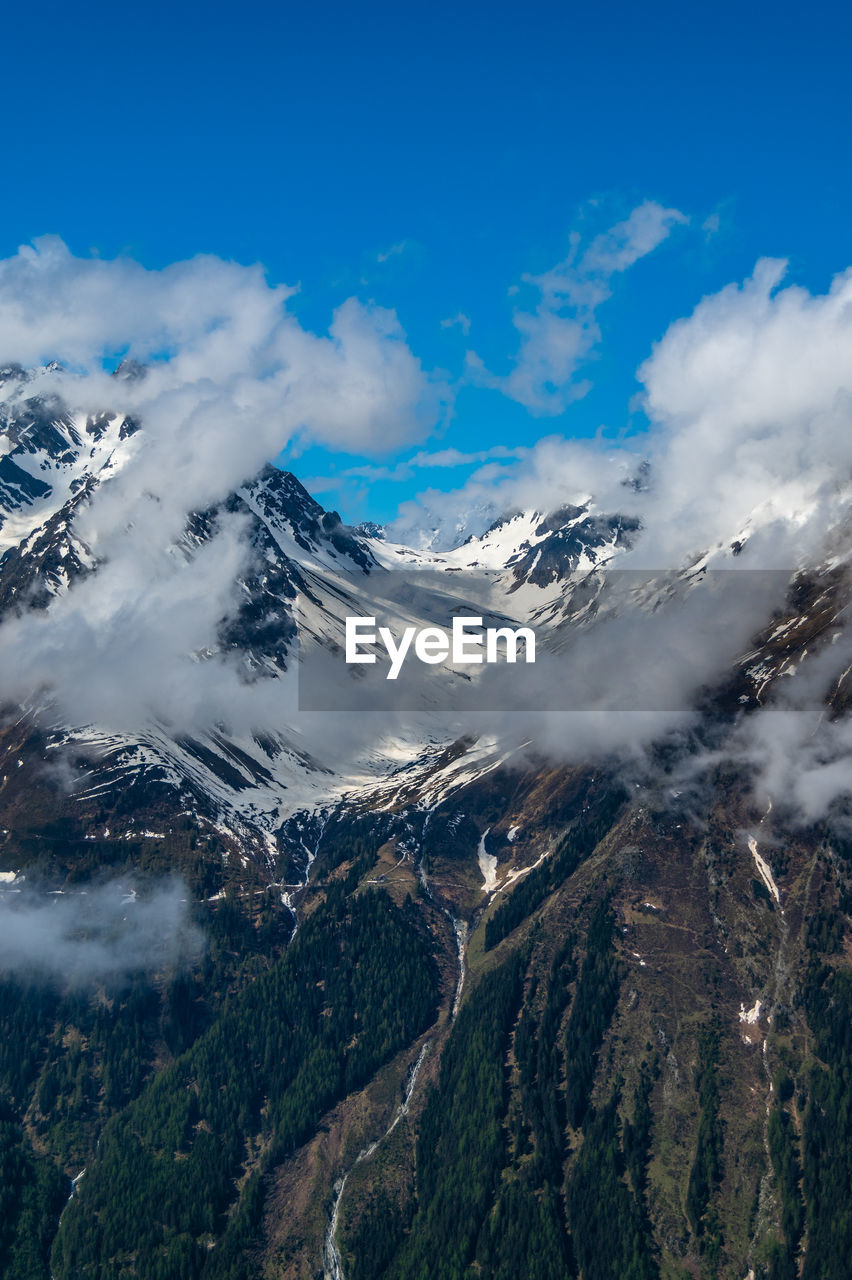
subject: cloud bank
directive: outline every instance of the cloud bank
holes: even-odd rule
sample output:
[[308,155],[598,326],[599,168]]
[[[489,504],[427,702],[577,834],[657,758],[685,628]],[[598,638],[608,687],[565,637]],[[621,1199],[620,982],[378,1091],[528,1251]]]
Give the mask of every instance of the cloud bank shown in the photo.
[[52,981],[64,987],[79,987],[108,980],[112,984],[138,972],[149,972],[189,964],[201,957],[204,944],[202,933],[190,920],[186,887],[172,879],[139,890],[129,881],[100,884],[79,892],[46,893],[24,884],[20,891],[0,890],[0,971],[18,976]]
[[[56,687],[71,721],[131,730],[145,716],[193,728],[220,722],[239,730],[296,723],[296,691],[288,678],[248,686],[230,658],[188,662],[212,647],[220,620],[236,607],[249,557],[241,520],[223,517],[213,541],[188,558],[177,549],[187,512],[219,501],[294,435],[376,452],[409,446],[433,430],[451,393],[425,371],[408,346],[392,313],[350,300],[339,307],[327,336],[306,332],[286,310],[290,290],[269,287],[260,270],[203,258],[152,273],[133,263],[75,259],[58,241],[47,241],[0,265],[0,340],[21,363],[60,354],[71,365],[45,376],[73,405],[101,409],[106,402],[144,421],[126,463],[78,518],[77,530],[103,564],[42,614],[4,625],[0,637],[5,692],[21,697],[41,680]],[[462,488],[404,505],[390,535],[397,541],[439,547],[480,531],[505,511],[528,507],[542,512],[581,502],[638,519],[642,533],[620,554],[619,567],[665,571],[701,560],[714,567],[787,568],[822,562],[842,548],[852,470],[852,271],[838,276],[825,296],[784,284],[785,264],[764,259],[749,278],[699,302],[692,314],[672,324],[638,371],[648,428],[639,438],[585,442],[552,436],[516,450],[422,450],[400,467],[482,465]],[[529,279],[541,302],[518,326],[523,338],[513,372],[491,384],[535,413],[552,411],[576,393],[573,375],[598,339],[596,312],[619,274],[662,242],[684,215],[649,202],[546,274]],[[778,735],[800,759],[814,796],[828,796],[847,761],[845,729],[836,729],[814,749],[805,730]],[[612,712],[597,731],[592,710],[568,742],[563,720],[537,719],[537,733],[556,755],[608,749],[626,736]],[[622,674],[632,637],[626,632],[618,643],[583,646],[595,678],[606,684],[607,664]],[[149,363],[146,378],[110,378],[102,366],[121,352]],[[719,673],[719,647],[697,644],[696,684]],[[650,740],[668,722],[637,712],[631,744]],[[741,619],[742,640],[766,619],[757,600]],[[374,730],[360,723],[335,735],[347,748]],[[352,470],[352,478],[393,478],[392,468]]]
[[[431,490],[403,506],[390,535],[437,548],[457,541],[460,533],[479,533],[501,512],[532,507],[543,512],[567,503],[591,502],[595,510],[633,515],[643,528],[631,549],[618,556],[618,567],[663,570],[692,563],[731,568],[791,570],[848,561],[850,552],[849,500],[852,489],[852,269],[840,273],[823,296],[784,282],[786,263],[760,260],[751,277],[702,300],[691,315],[672,324],[638,371],[649,429],[640,438],[578,442],[555,436],[539,441],[517,460],[484,466],[453,493]],[[809,657],[792,679],[781,680],[768,705],[744,719],[722,753],[738,761],[754,780],[756,795],[804,824],[845,815],[852,798],[852,733],[848,718],[831,714],[827,696],[845,685],[852,660],[841,624],[829,649]],[[647,713],[613,715],[586,712],[537,718],[529,731],[557,758],[579,758],[621,748],[634,752],[677,725],[673,718]],[[621,679],[631,667],[608,660],[606,632],[594,637],[595,679]],[[739,623],[758,631],[769,616],[757,601],[740,616]],[[715,646],[700,657],[707,680],[722,675]],[[703,638],[701,626],[678,633],[681,644]],[[722,757],[710,755],[688,765],[699,772]]]
[[[799,286],[782,287],[786,263],[762,259],[750,278],[703,300],[689,317],[674,322],[638,371],[648,428],[643,435],[618,441],[577,441],[555,436],[540,440],[513,464],[483,467],[461,488],[449,493],[428,490],[418,502],[404,503],[390,533],[402,541],[427,536],[440,547],[462,512],[481,512],[475,533],[502,511],[531,507],[542,511],[593,498],[597,509],[636,516],[644,530],[628,560],[631,567],[668,568],[737,540],[745,541],[748,567],[790,567],[820,554],[826,530],[837,525],[846,509],[852,475],[852,269],[837,276],[826,295],[814,295]],[[615,247],[598,250],[604,261],[620,260]],[[630,485],[643,462],[650,464],[641,485]]]
[[[56,359],[70,371],[53,382],[72,404],[136,413],[145,419],[146,439],[158,448],[160,464],[178,465],[180,482],[194,485],[190,501],[216,498],[296,437],[353,452],[386,453],[426,438],[439,422],[447,393],[446,383],[430,376],[410,349],[394,312],[349,298],[336,309],[327,336],[304,329],[286,307],[296,290],[268,284],[261,266],[246,267],[206,255],[151,271],[130,259],[76,258],[57,237],[44,237],[0,263],[0,348],[4,360],[28,367]],[[113,381],[104,374],[104,363],[124,355],[149,366],[145,379]]]
[[[235,672],[196,665],[190,676],[186,657],[214,647],[219,622],[239,603],[239,576],[249,570],[250,554],[239,520],[220,519],[213,541],[189,563],[179,547],[188,514],[218,504],[295,439],[355,452],[384,454],[427,438],[441,421],[450,394],[445,383],[429,374],[409,348],[394,312],[349,298],[337,308],[326,336],[305,330],[287,309],[294,290],[268,284],[262,270],[204,256],[152,271],[129,259],[76,258],[57,238],[47,236],[0,263],[0,360],[27,366],[58,360],[25,388],[25,393],[59,397],[77,414],[113,411],[142,423],[111,475],[76,516],[74,531],[100,564],[96,575],[56,601],[46,614],[11,621],[0,632],[3,694],[21,699],[46,681],[62,690],[65,711],[77,721],[127,728],[133,715],[160,713],[189,724],[218,714],[230,700],[217,686],[235,683]],[[113,377],[109,371],[121,357],[144,364],[144,377]],[[4,394],[19,394],[11,381]]]

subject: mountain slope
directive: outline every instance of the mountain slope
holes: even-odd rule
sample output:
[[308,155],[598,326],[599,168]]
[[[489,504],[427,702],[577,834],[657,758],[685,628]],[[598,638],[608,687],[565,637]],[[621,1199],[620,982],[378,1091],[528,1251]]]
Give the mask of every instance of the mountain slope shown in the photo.
[[[637,637],[672,638],[671,653],[700,647],[678,619],[710,625],[712,555],[727,567],[743,551],[737,530],[721,549],[612,589],[604,566],[618,566],[642,533],[592,505],[510,515],[447,553],[394,545],[326,514],[291,475],[268,468],[207,510],[193,513],[174,549],[191,570],[235,517],[248,548],[208,650],[191,656],[263,692],[275,723],[238,729],[148,718],[129,729],[69,723],[49,691],[11,707],[0,726],[0,909],[10,923],[69,920],[72,951],[104,877],[128,887],[110,931],[129,937],[138,906],[178,872],[183,906],[204,934],[204,957],[96,969],[85,982],[65,970],[38,981],[0,938],[0,1274],[77,1278],[346,1277],[346,1280],[831,1280],[845,1273],[848,1239],[852,872],[842,784],[833,804],[807,810],[770,758],[797,748],[790,717],[803,708],[813,715],[806,781],[812,792],[841,776],[847,706],[848,529],[827,529],[824,564],[781,575],[780,595],[756,581],[733,599],[749,641],[703,668],[687,716],[652,715],[641,738],[628,712],[610,703],[609,735],[594,721],[540,717],[541,738],[508,730],[511,715],[456,731],[459,717],[408,715],[359,739],[350,753],[337,740],[346,722],[329,718],[326,740],[277,714],[300,643],[332,653],[347,613],[371,609],[389,581],[421,574],[419,593],[393,603],[403,618],[472,599],[473,583],[495,617],[535,623],[547,653],[560,658],[587,637],[601,665],[632,656]],[[38,378],[11,369],[6,398],[0,597],[7,623],[71,602],[103,565],[78,532],[99,491],[144,447],[144,427],[109,414],[81,417],[39,394]],[[626,600],[659,631],[625,631],[628,648],[611,648]],[[59,923],[38,935],[49,956]]]
[[[251,560],[238,582],[239,604],[222,622],[206,657],[235,657],[245,680],[275,679],[286,672],[296,638],[295,602],[300,598],[303,639],[338,645],[346,612],[363,612],[367,574],[405,573],[413,563],[437,576],[451,571],[512,570],[498,596],[525,622],[527,610],[515,592],[526,582],[531,561],[547,555],[558,567],[549,575],[557,590],[580,565],[607,558],[620,536],[616,528],[578,511],[566,513],[567,526],[538,517],[515,517],[447,556],[418,554],[346,528],[335,513],[324,512],[292,475],[267,467],[216,508],[191,516],[180,551],[190,558],[215,538],[221,517],[240,516],[247,520]],[[225,837],[237,839],[253,859],[263,861],[283,837],[282,823],[304,806],[333,801],[354,785],[370,787],[399,768],[401,746],[407,766],[420,761],[431,774],[435,749],[425,749],[418,730],[405,747],[397,737],[387,751],[378,742],[341,778],[332,765],[299,746],[299,729],[232,734],[228,729],[177,734],[156,720],[116,734],[95,725],[53,725],[42,715],[43,751],[70,752],[88,785],[74,795],[72,815],[93,796],[113,833],[119,823],[108,815],[110,797],[133,786],[136,822],[163,831],[189,807],[203,824],[216,823]],[[75,532],[75,519],[103,482],[117,474],[139,445],[138,426],[111,414],[81,417],[33,391],[29,375],[12,371],[17,391],[7,404],[2,434],[9,450],[4,460],[30,479],[6,490],[5,549],[0,560],[0,600],[8,614],[47,604],[97,567],[97,559]],[[25,756],[21,783],[37,789]],[[20,751],[20,731],[7,739],[6,752]],[[81,816],[82,828],[98,820],[88,809]],[[568,544],[558,543],[567,529]]]

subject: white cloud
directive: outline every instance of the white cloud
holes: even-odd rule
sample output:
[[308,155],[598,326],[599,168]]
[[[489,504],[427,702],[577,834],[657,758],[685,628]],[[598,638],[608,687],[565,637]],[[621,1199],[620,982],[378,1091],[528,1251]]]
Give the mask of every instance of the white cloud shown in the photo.
[[451,468],[483,462],[494,459],[511,459],[523,456],[527,451],[525,447],[511,448],[500,444],[479,451],[467,452],[452,447],[434,451],[420,451],[410,459],[411,465],[418,468]]
[[96,723],[110,730],[128,730],[154,719],[182,727],[214,722],[222,713],[227,687],[237,675],[220,662],[200,662],[197,656],[216,647],[219,626],[238,601],[240,573],[246,569],[249,550],[243,538],[243,522],[236,517],[222,521],[217,537],[199,549],[190,561],[173,547],[163,546],[158,523],[158,504],[151,499],[144,515],[125,535],[110,539],[104,564],[45,609],[6,619],[0,631],[0,661],[3,695],[22,702],[46,684],[60,691],[62,711],[72,724]]
[[[763,259],[751,278],[703,300],[689,317],[673,323],[638,371],[650,430],[644,436],[618,441],[575,441],[556,436],[540,440],[517,460],[499,469],[476,472],[461,489],[448,493],[427,492],[420,503],[403,504],[396,530],[409,536],[468,510],[495,512],[527,506],[542,510],[593,495],[599,509],[637,515],[645,529],[631,560],[650,568],[678,566],[688,557],[744,537],[750,539],[743,563],[785,568],[817,554],[824,534],[845,508],[852,474],[852,270],[837,277],[826,295],[813,295],[798,286],[780,288],[786,264]],[[649,486],[640,493],[624,486],[643,458],[650,460]],[[603,246],[600,254],[610,260],[619,251]]]
[[827,710],[829,697],[846,692],[852,661],[852,640],[845,631],[837,631],[833,642],[801,657],[794,677],[776,681],[767,704],[738,722],[733,732],[718,749],[688,760],[679,787],[700,783],[724,760],[735,762],[751,782],[755,797],[763,812],[771,811],[775,818],[805,827],[825,819],[849,833],[852,828],[852,721],[847,714],[836,718]]
[[460,311],[455,316],[445,318],[441,322],[441,328],[447,329],[457,326],[461,328],[462,332],[466,336],[470,333],[471,323],[471,317]]
[[[189,508],[207,505],[234,487],[295,432],[363,449],[413,445],[435,420],[437,392],[410,351],[392,313],[348,301],[339,309],[327,337],[308,333],[286,312],[287,291],[270,290],[260,272],[204,259],[156,274],[128,263],[83,265],[54,244],[10,270],[14,285],[0,292],[0,331],[20,360],[60,353],[66,336],[81,372],[53,378],[74,402],[99,408],[108,401],[145,419],[144,441],[123,472],[99,493],[79,528],[106,560],[100,571],[41,614],[4,625],[0,660],[5,685],[26,693],[48,676],[59,684],[71,719],[129,728],[165,708],[174,723],[290,724],[292,689],[246,688],[225,662],[196,662],[188,679],[186,655],[202,651],[231,607],[246,553],[239,522],[228,521],[190,569],[169,549]],[[783,285],[784,263],[763,261],[750,279],[703,300],[690,316],[672,325],[639,370],[649,434],[633,441],[571,441],[554,435],[527,449],[423,450],[381,473],[385,479],[408,477],[421,468],[480,464],[465,485],[450,493],[431,491],[404,506],[390,534],[400,541],[446,546],[486,527],[495,517],[515,508],[546,510],[592,499],[600,510],[639,516],[644,532],[623,563],[665,569],[745,535],[749,540],[738,564],[787,566],[822,555],[826,533],[846,511],[852,459],[852,271],[839,276],[824,297]],[[659,241],[682,215],[647,207],[535,282],[543,300],[528,329],[536,343],[535,323],[587,327],[586,340],[611,279]],[[757,736],[741,748],[767,760],[768,788],[795,791],[784,760],[798,760],[802,811],[820,815],[843,788],[851,742],[847,727],[819,728],[819,694],[814,693],[791,721],[786,705],[755,722]],[[127,384],[104,376],[99,361],[115,343],[145,358],[169,348],[143,381]],[[624,675],[630,636],[619,647],[590,646],[589,668],[606,685],[607,663]],[[545,358],[521,348],[531,395],[565,396],[571,389],[540,390]],[[591,739],[605,749],[624,737],[623,721],[611,714]],[[654,715],[631,721],[634,747],[669,724]],[[717,670],[721,650],[715,642],[698,653],[699,673]],[[641,491],[627,485],[643,457],[650,459],[649,484]],[[568,750],[562,718],[553,721],[552,751]],[[576,721],[570,751],[591,749]],[[379,478],[369,466],[348,470],[349,480]]]
[[645,201],[634,209],[628,218],[594,239],[580,261],[580,274],[590,280],[597,276],[607,281],[614,274],[622,272],[660,245],[668,236],[673,226],[686,224],[689,218],[674,208],[665,208],[653,201]]
[[[691,316],[672,325],[638,372],[645,387],[644,402],[653,430],[650,445],[654,483],[647,497],[645,555],[667,564],[675,556],[763,526],[775,528],[775,563],[791,563],[810,553],[847,500],[852,461],[852,271],[837,276],[827,295],[814,295],[797,286],[780,289],[785,263],[763,259],[743,286],[731,285],[700,303]],[[763,556],[774,554],[766,544]]]
[[[29,365],[52,358],[63,360],[74,370],[53,374],[52,384],[74,408],[97,410],[107,405],[135,416],[145,424],[136,452],[111,485],[101,490],[85,517],[85,535],[101,552],[121,530],[142,525],[161,547],[179,534],[186,512],[217,502],[295,438],[364,453],[386,453],[424,440],[439,422],[448,393],[444,383],[430,377],[410,350],[394,312],[349,299],[338,306],[326,337],[303,329],[286,308],[292,290],[267,284],[262,269],[201,257],[151,272],[129,258],[107,261],[74,257],[59,239],[47,238],[0,263],[0,351],[4,360]],[[104,359],[124,352],[150,366],[143,380],[115,380],[103,372]],[[150,496],[158,499],[153,518]]]
[[[83,376],[74,384],[79,397],[90,384],[98,397],[110,386],[112,401],[121,392],[133,410],[148,411],[146,426],[153,432],[149,411],[170,396],[168,433],[176,430],[174,410],[186,421],[196,409],[203,414],[219,405],[259,438],[255,449],[248,431],[243,438],[246,448],[257,458],[276,451],[295,433],[334,447],[370,452],[387,452],[425,438],[438,420],[446,386],[430,379],[408,347],[394,312],[349,298],[336,309],[327,337],[304,330],[286,308],[294,289],[269,285],[260,266],[245,267],[212,257],[199,257],[152,272],[130,259],[105,260],[74,257],[60,240],[48,236],[0,263],[0,349],[4,359],[29,366],[51,358],[63,361]],[[154,360],[148,379],[118,388],[99,377],[104,357],[123,352],[143,362]]]
[[98,982],[118,983],[134,972],[188,964],[199,959],[205,944],[199,929],[191,923],[187,889],[179,880],[163,880],[146,886],[138,894],[132,879],[87,886],[83,893],[46,894],[27,884],[18,894],[0,894],[0,966],[7,972],[53,981],[62,986],[78,987]]
[[[102,562],[97,573],[42,613],[7,622],[1,635],[4,691],[22,695],[47,679],[62,686],[65,708],[75,721],[126,727],[137,717],[155,713],[188,723],[212,714],[230,695],[221,663],[195,663],[189,679],[186,656],[215,646],[218,624],[233,605],[237,579],[248,555],[239,522],[223,521],[213,543],[199,552],[189,571],[174,550],[189,513],[219,502],[296,437],[362,453],[382,453],[413,445],[429,435],[440,419],[446,387],[429,376],[408,346],[394,312],[348,299],[338,307],[326,336],[303,329],[286,308],[292,290],[268,285],[262,270],[204,256],[151,272],[129,258],[110,261],[74,257],[59,239],[47,238],[0,263],[0,360],[29,365],[56,357],[67,365],[40,378],[39,392],[57,392],[78,412],[113,410],[134,415],[143,425],[120,469],[77,516],[74,529]],[[149,365],[141,379],[113,379],[103,368],[123,352]]]
[[[639,370],[650,431],[636,440],[580,442],[551,436],[503,468],[484,467],[455,493],[426,492],[417,503],[403,504],[392,536],[445,546],[482,529],[496,516],[519,506],[542,510],[592,497],[598,510],[637,515],[644,526],[634,549],[620,556],[619,567],[675,569],[708,552],[719,567],[795,569],[849,558],[849,501],[852,490],[852,270],[840,273],[824,296],[783,284],[785,263],[763,259],[749,279],[702,300],[691,315],[673,324]],[[752,772],[758,794],[804,823],[835,816],[834,806],[852,807],[852,726],[848,717],[833,719],[826,711],[826,693],[848,678],[852,656],[850,641],[841,633],[818,656],[811,655],[793,678],[781,681],[771,705],[748,717],[720,751]],[[581,759],[624,741],[637,748],[677,722],[658,716],[611,715],[534,720],[529,732],[539,746],[547,742],[555,755]],[[717,678],[722,647],[702,624],[670,637],[696,658],[697,677]],[[770,617],[765,601],[740,599],[735,650]],[[606,635],[594,631],[591,675],[608,683],[631,666],[607,656]],[[645,457],[651,462],[646,485],[625,485]],[[746,543],[736,561],[730,557],[733,539]]]
[[378,263],[383,264],[393,257],[398,256],[405,252],[408,245],[406,239],[393,244],[387,249],[377,253],[377,259]]
[[392,465],[362,464],[346,468],[336,474],[310,477],[303,479],[306,488],[313,493],[327,492],[342,488],[351,480],[402,482],[409,481],[418,469],[450,469],[484,462],[495,459],[510,460],[522,457],[528,450],[524,447],[513,448],[499,445],[482,450],[471,452],[461,451],[453,447],[431,451],[420,450],[409,458]]
[[585,502],[594,494],[600,507],[615,511],[627,495],[622,483],[638,465],[642,456],[606,442],[574,441],[552,435],[518,451],[490,452],[484,463],[459,490],[430,489],[401,505],[396,519],[387,527],[393,540],[442,550],[455,545],[466,536],[483,532],[494,519],[511,510],[526,509],[546,512],[564,505]]
[[601,337],[596,317],[597,308],[611,296],[611,279],[657,247],[669,234],[673,226],[688,221],[683,213],[646,200],[623,221],[595,238],[582,253],[578,235],[572,236],[572,250],[568,258],[540,276],[524,276],[524,283],[538,289],[540,297],[533,311],[516,310],[512,320],[520,335],[520,346],[509,375],[501,376],[490,373],[477,353],[467,353],[468,376],[478,385],[497,390],[539,416],[561,414],[569,403],[585,395],[591,383],[575,380],[579,366],[592,354]]

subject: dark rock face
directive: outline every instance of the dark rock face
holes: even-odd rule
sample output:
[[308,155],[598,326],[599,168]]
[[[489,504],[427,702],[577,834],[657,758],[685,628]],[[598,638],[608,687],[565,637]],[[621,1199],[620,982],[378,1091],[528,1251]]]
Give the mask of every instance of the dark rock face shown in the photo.
[[630,546],[633,537],[640,527],[638,521],[618,516],[613,517],[591,514],[584,517],[581,508],[563,508],[543,521],[536,531],[539,536],[546,535],[544,541],[531,548],[512,564],[512,571],[519,585],[523,582],[544,586],[564,580],[577,571],[584,561],[588,564],[594,563],[604,548],[614,549]]
[[272,527],[291,529],[299,547],[308,554],[315,553],[323,547],[342,557],[347,557],[356,566],[368,571],[375,561],[357,530],[343,524],[337,511],[327,512],[312,498],[293,474],[267,465],[256,479],[246,486],[244,492],[254,507]]

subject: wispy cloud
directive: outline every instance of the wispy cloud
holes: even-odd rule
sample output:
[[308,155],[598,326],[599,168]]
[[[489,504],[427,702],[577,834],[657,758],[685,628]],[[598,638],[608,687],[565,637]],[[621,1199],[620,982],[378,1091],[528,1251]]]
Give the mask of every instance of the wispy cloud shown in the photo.
[[568,404],[588,393],[590,382],[577,380],[577,371],[594,350],[601,337],[596,315],[598,307],[611,296],[612,280],[665,240],[673,227],[688,220],[677,209],[668,209],[648,200],[633,210],[628,218],[592,240],[584,251],[579,236],[575,235],[570,256],[540,276],[524,275],[523,282],[539,292],[539,301],[533,310],[516,310],[512,320],[520,336],[520,345],[509,374],[500,376],[489,371],[480,356],[472,351],[467,354],[467,374],[475,384],[499,391],[537,416],[563,413]]
[[392,465],[362,464],[346,468],[332,475],[307,477],[304,482],[310,492],[327,492],[338,488],[350,480],[361,479],[372,482],[378,481],[403,482],[411,480],[417,470],[428,469],[451,469],[483,463],[490,460],[513,460],[522,457],[528,450],[523,446],[513,448],[500,445],[483,450],[470,452],[461,451],[453,447],[431,451],[419,451],[409,458]]
[[403,240],[395,243],[385,250],[377,253],[376,257],[379,264],[383,264],[395,256],[399,256],[405,252],[408,247],[408,240]]
[[522,457],[528,451],[522,446],[512,448],[507,446],[497,445],[480,451],[464,452],[452,447],[435,451],[420,451],[411,458],[411,466],[422,468],[451,468],[498,459],[510,459]]
[[469,335],[471,327],[471,317],[460,311],[454,316],[445,318],[441,322],[441,328],[446,329],[458,326],[462,331],[465,336]]

